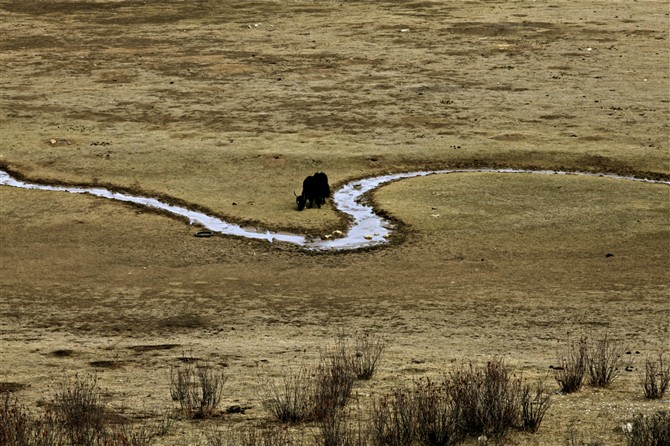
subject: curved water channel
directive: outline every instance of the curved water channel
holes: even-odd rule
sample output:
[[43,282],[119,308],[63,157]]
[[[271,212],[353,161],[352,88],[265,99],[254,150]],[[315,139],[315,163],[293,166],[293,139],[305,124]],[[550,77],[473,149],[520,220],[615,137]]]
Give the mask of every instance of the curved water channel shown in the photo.
[[0,185],[35,190],[56,191],[90,195],[125,202],[129,202],[161,210],[188,219],[191,224],[198,225],[214,233],[264,240],[271,242],[278,241],[295,244],[310,250],[351,250],[375,246],[386,243],[392,230],[392,223],[376,214],[371,207],[361,202],[361,197],[368,192],[386,183],[402,179],[438,174],[461,173],[510,173],[589,176],[670,185],[670,181],[653,180],[610,174],[545,170],[504,169],[447,169],[443,170],[421,171],[391,174],[351,181],[336,191],[333,196],[333,203],[338,210],[350,216],[352,222],[347,232],[342,237],[326,239],[310,238],[302,235],[258,230],[237,225],[207,214],[163,202],[155,198],[136,196],[95,187],[53,186],[31,183],[19,180],[0,169]]

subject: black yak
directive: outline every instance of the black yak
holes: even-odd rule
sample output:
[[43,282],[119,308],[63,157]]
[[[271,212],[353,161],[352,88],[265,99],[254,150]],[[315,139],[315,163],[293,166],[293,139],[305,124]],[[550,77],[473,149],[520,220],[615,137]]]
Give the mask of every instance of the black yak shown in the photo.
[[326,202],[326,198],[330,197],[330,188],[328,182],[328,178],[326,174],[322,172],[318,172],[313,175],[306,177],[303,183],[303,188],[301,196],[296,195],[296,201],[299,211],[303,210],[305,206],[312,208],[315,203],[318,208]]

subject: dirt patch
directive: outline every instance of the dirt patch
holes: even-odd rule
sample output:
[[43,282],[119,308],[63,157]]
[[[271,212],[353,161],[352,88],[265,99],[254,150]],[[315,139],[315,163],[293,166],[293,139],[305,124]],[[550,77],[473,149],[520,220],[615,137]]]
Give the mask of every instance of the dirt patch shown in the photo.
[[14,393],[22,390],[26,388],[27,386],[26,384],[14,382],[0,382],[0,394],[7,393]]
[[89,364],[92,367],[102,369],[116,369],[121,367],[126,363],[122,361],[106,360],[96,360],[94,361],[90,361]]
[[138,352],[144,352],[160,350],[171,350],[181,345],[177,344],[157,344],[155,345],[136,345],[128,347],[131,350]]
[[57,358],[61,358],[70,357],[74,355],[76,353],[72,350],[68,349],[59,349],[51,352],[50,355]]

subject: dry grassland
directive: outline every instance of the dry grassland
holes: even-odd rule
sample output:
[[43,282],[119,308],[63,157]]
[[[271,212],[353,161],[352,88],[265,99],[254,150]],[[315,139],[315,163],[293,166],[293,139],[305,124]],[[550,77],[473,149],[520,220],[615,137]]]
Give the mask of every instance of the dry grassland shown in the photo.
[[[182,202],[234,221],[275,229],[326,235],[347,223],[331,206],[296,213],[292,194],[305,176],[324,169],[334,184],[381,173],[453,166],[560,168],[670,178],[668,11],[666,2],[394,1],[24,1],[0,0],[0,165],[29,179],[55,183],[100,184]],[[377,396],[420,377],[439,377],[463,363],[481,364],[500,356],[528,380],[544,379],[552,390],[559,390],[552,374],[559,350],[571,340],[607,336],[622,342],[631,353],[632,367],[608,388],[553,395],[553,404],[537,434],[513,433],[507,444],[565,445],[570,432],[575,444],[625,444],[620,426],[638,412],[650,413],[668,406],[668,401],[645,401],[639,381],[643,361],[670,347],[670,195],[668,186],[602,178],[508,174],[452,174],[405,180],[382,187],[371,196],[376,206],[397,221],[398,236],[389,246],[369,251],[316,255],[288,246],[227,237],[197,238],[186,223],[141,209],[91,197],[0,188],[0,390],[18,384],[17,398],[36,411],[66,375],[96,373],[114,411],[138,419],[176,407],[169,395],[169,369],[192,357],[224,368],[229,377],[222,406],[250,406],[245,414],[226,414],[207,421],[178,420],[159,445],[193,444],[207,427],[273,425],[260,400],[264,384],[294,366],[316,363],[320,352],[339,336],[367,332],[387,338],[388,346],[377,376],[355,388],[363,409]]]

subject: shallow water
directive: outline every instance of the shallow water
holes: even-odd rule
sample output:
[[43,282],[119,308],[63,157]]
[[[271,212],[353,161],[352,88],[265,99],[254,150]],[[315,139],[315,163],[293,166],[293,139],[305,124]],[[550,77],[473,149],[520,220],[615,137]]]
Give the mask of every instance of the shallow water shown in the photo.
[[379,245],[387,242],[393,228],[390,222],[374,213],[371,207],[360,203],[360,197],[384,184],[401,179],[438,174],[461,173],[512,173],[591,176],[670,185],[670,181],[659,181],[607,174],[542,170],[491,169],[450,169],[448,170],[422,171],[392,174],[352,181],[335,192],[333,196],[334,206],[340,211],[350,216],[353,222],[344,237],[328,239],[311,239],[299,234],[288,234],[244,228],[240,226],[203,213],[178,206],[168,204],[154,198],[128,195],[124,193],[113,192],[103,188],[91,188],[60,186],[51,186],[25,182],[16,179],[4,171],[0,170],[0,185],[25,189],[87,194],[109,199],[133,203],[162,210],[188,219],[191,224],[198,225],[212,232],[264,240],[271,242],[278,241],[295,244],[310,250],[352,250]]

